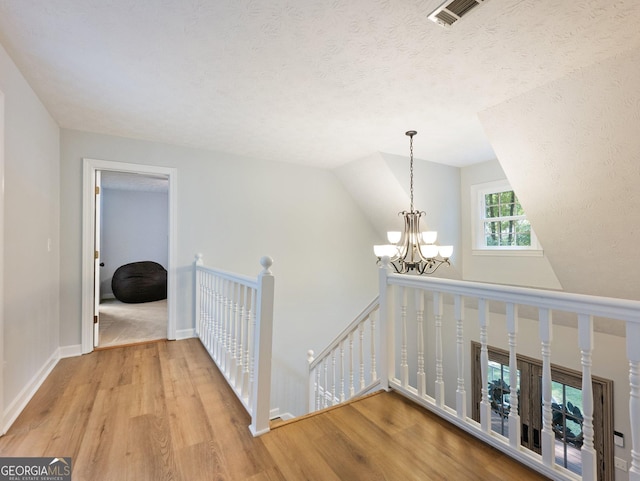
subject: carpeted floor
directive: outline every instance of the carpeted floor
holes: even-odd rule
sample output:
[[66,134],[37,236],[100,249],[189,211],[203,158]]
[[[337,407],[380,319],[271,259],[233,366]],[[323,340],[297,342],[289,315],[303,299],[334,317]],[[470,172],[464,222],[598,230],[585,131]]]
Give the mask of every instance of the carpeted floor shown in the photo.
[[115,299],[109,299],[101,301],[100,308],[100,318],[99,347],[103,347],[140,342],[159,339],[167,339],[167,300],[135,304],[123,303]]

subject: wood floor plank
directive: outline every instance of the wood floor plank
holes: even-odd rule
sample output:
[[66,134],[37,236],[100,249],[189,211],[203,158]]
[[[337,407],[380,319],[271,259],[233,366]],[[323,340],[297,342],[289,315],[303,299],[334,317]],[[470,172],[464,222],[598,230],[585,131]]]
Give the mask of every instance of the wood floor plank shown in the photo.
[[223,461],[220,456],[220,451],[216,444],[210,441],[188,446],[176,452],[176,456],[178,475],[178,479],[189,480],[197,480],[201,476],[203,471],[209,474],[207,479],[216,480],[221,480],[232,479],[230,475],[225,468]]
[[94,399],[91,416],[85,427],[85,436],[77,454],[72,460],[73,469],[72,478],[76,481],[87,481],[99,479],[118,480],[124,479],[125,473],[123,461],[128,457],[126,434],[129,427],[128,404],[133,397],[133,385],[126,385],[100,389]]
[[[338,409],[331,413],[328,417],[334,425],[339,426],[347,424],[351,427],[345,434],[351,443],[361,447],[375,463],[376,470],[386,479],[393,476],[398,479],[413,480],[441,479],[440,474],[421,454],[416,456],[416,452],[422,453],[422,445],[419,444],[411,448],[412,455],[407,456],[408,449],[395,441],[401,436],[402,430],[387,430],[387,426],[380,422],[379,418],[370,418],[361,414],[358,409],[359,403],[354,403],[344,409]],[[414,413],[413,422],[409,426],[416,422]],[[394,412],[398,406],[394,404]]]
[[[335,473],[317,448],[318,436],[311,438],[307,434],[317,432],[318,425],[325,425],[320,421],[312,417],[304,421],[305,427],[296,423],[290,425],[285,429],[273,431],[261,438],[264,443],[270,455],[285,477],[285,479],[292,480],[296,479],[305,480],[339,481],[341,478]],[[299,455],[301,446],[307,446],[303,457]]]
[[161,481],[169,481],[178,479],[175,455],[167,419],[153,414],[147,414],[130,419],[130,427],[128,431],[126,471],[126,480],[135,481],[146,479]]
[[205,480],[228,481],[349,481],[358,479],[400,481],[492,479],[498,481],[517,478],[521,481],[540,480],[544,478],[395,393],[384,393],[366,397],[344,406],[285,424],[258,438],[252,437],[249,431],[250,417],[197,339],[181,341],[168,341],[103,350],[76,358],[61,360],[6,435],[0,439],[0,456],[72,456],[74,481],[182,481]]

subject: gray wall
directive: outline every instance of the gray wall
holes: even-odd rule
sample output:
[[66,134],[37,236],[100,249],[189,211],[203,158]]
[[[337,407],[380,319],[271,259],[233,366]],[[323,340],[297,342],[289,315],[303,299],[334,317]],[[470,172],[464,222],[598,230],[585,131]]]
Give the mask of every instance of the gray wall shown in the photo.
[[5,95],[4,151],[5,155],[4,199],[1,207],[4,211],[4,250],[2,259],[4,270],[3,295],[4,299],[3,362],[5,414],[19,403],[21,391],[30,388],[40,373],[50,365],[59,345],[59,216],[60,212],[59,191],[59,128],[2,47],[0,45],[0,89]]
[[371,247],[377,239],[373,229],[332,171],[283,163],[253,160],[219,153],[62,129],[61,135],[61,232],[61,277],[64,287],[61,300],[61,342],[63,346],[81,344],[81,263],[82,157],[177,168],[178,229],[177,240],[178,305],[177,330],[193,328],[192,295],[192,265],[195,253],[202,252],[206,265],[253,276],[260,272],[259,257],[271,255],[275,261],[272,269],[276,278],[273,379],[276,391],[271,405],[298,415],[304,410],[306,355],[308,349],[321,350],[377,293],[377,270]]
[[140,261],[153,261],[159,263],[166,269],[168,265],[168,193],[104,188],[101,195],[102,211],[100,261],[106,265],[100,269],[101,288],[100,292],[101,298],[113,298],[111,281],[114,271],[123,264]]

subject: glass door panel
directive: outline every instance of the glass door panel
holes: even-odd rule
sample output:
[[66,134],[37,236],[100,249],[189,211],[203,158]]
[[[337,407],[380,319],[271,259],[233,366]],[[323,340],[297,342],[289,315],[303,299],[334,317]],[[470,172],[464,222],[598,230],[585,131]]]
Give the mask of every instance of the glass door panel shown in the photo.
[[555,457],[556,463],[578,474],[582,474],[581,463],[581,456],[580,452],[583,442],[582,390],[557,381],[552,381],[552,427],[555,434]]

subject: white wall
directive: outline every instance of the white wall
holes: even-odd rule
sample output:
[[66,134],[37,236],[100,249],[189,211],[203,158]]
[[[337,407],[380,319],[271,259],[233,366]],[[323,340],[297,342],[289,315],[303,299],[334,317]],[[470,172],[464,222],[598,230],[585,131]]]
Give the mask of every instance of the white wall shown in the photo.
[[168,264],[168,194],[164,192],[141,191],[104,188],[101,193],[102,213],[100,261],[106,264],[100,269],[101,287],[101,298],[113,298],[111,279],[116,269],[124,264],[141,261],[153,261],[159,263],[166,269]]
[[321,350],[377,293],[377,271],[371,247],[377,239],[370,224],[331,171],[276,162],[261,161],[237,157],[231,155],[63,129],[61,133],[61,229],[62,233],[61,264],[62,295],[61,300],[61,346],[80,344],[81,267],[81,165],[83,157],[177,168],[178,188],[178,311],[177,330],[193,328],[192,295],[192,263],[197,252],[203,253],[205,264],[253,276],[260,271],[259,258],[267,254],[274,258],[273,271],[276,277],[273,382],[278,389],[271,406],[299,415],[304,410],[306,387],[306,350]]
[[[562,288],[546,255],[539,257],[503,255],[473,255],[472,234],[472,215],[470,190],[472,185],[507,179],[497,159],[461,168],[461,208],[462,256],[463,276],[464,280],[524,286],[541,288],[558,289]],[[537,232],[535,224],[532,229]],[[526,205],[524,211],[528,213]],[[519,192],[515,190],[519,197]]]
[[4,421],[8,422],[43,375],[53,365],[59,344],[59,219],[60,206],[59,195],[59,128],[4,50],[0,45],[0,90],[5,94],[5,133],[4,226],[4,329],[2,333],[4,350]]
[[[334,170],[343,184],[363,211],[367,216],[377,233],[376,244],[387,244],[386,231],[403,230],[403,220],[398,212],[410,209],[409,156],[400,156],[383,153],[377,153],[371,156],[351,162]],[[415,158],[414,163],[414,208],[425,211],[426,215],[421,219],[421,230],[436,230],[438,234],[438,245],[454,245],[454,253],[451,259],[452,266],[440,268],[435,275],[439,277],[460,278],[461,263],[460,248],[460,169]]]
[[579,70],[492,108],[479,115],[505,172],[521,201],[564,289],[571,292],[640,300],[640,280],[637,213],[640,208],[640,154],[638,106],[640,102],[640,49],[636,48]]

